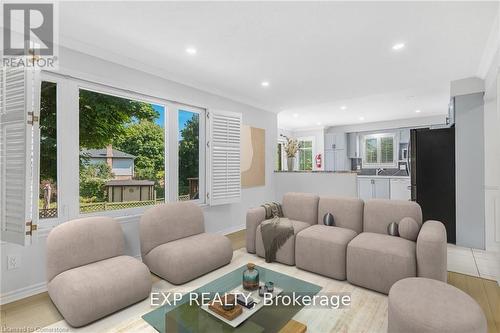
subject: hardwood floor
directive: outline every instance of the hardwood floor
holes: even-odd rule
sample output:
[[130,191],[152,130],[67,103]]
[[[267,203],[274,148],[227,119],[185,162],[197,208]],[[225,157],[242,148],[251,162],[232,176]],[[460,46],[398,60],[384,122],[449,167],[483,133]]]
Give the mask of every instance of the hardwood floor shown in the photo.
[[500,333],[500,288],[497,282],[495,281],[452,272],[448,272],[448,283],[464,291],[477,301],[483,310],[486,316],[488,324],[488,333]]
[[[1,328],[40,328],[52,324],[62,319],[62,317],[51,301],[47,293],[46,292],[1,306],[0,308]],[[467,275],[452,272],[448,272],[448,283],[466,292],[477,301],[482,308],[486,316],[488,323],[488,333],[500,333],[500,288],[496,281],[484,279]],[[234,250],[239,249],[245,246],[245,231],[243,230],[227,235],[233,245]],[[153,282],[158,281],[158,277],[152,274],[152,278]]]

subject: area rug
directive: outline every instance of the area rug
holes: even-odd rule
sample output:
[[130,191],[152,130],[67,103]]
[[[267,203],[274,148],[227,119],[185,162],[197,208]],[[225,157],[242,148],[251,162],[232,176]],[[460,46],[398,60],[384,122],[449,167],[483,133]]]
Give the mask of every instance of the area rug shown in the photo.
[[[248,253],[243,249],[234,251],[232,262],[228,265],[181,286],[176,286],[159,279],[153,284],[153,291],[172,292],[172,291],[189,292],[249,262],[253,262],[261,266],[322,286],[322,292],[341,293],[351,293],[351,306],[345,309],[311,308],[305,308],[295,315],[294,319],[308,326],[308,332],[324,333],[329,332],[387,332],[387,296],[373,291],[354,286],[345,281],[339,281],[299,269],[294,266],[289,266],[277,263],[266,263],[264,259]],[[46,327],[41,331],[78,332],[141,332],[152,333],[157,332],[140,317],[154,308],[149,305],[151,300],[147,299],[143,301],[93,323],[82,328],[72,328],[63,320]]]

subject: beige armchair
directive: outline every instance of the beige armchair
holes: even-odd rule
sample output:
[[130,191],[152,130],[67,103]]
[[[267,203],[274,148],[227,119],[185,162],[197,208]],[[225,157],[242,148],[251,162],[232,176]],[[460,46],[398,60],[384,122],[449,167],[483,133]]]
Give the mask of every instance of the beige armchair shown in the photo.
[[230,240],[223,235],[204,233],[204,219],[202,210],[198,205],[191,202],[179,202],[160,205],[154,207],[145,212],[140,221],[140,232],[141,250],[143,261],[153,273],[174,284],[181,284],[196,278],[231,262],[233,252]]
[[135,258],[124,255],[124,237],[120,226],[114,219],[107,217],[90,217],[67,222],[56,227],[49,234],[47,240],[47,269],[48,291],[50,297],[64,318],[71,326],[78,327],[87,324],[148,297],[151,290],[151,276],[147,267],[140,261]]

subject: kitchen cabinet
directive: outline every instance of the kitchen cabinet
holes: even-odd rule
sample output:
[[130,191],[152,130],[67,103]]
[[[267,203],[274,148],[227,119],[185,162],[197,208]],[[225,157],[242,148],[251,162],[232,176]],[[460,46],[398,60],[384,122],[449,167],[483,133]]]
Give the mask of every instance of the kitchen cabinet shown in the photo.
[[373,190],[374,188],[374,198],[379,199],[390,199],[390,180],[388,179],[374,179]]
[[346,149],[346,139],[346,133],[328,133],[324,135],[324,149]]
[[358,197],[363,200],[368,200],[373,198],[373,190],[372,179],[366,178],[358,178]]
[[364,178],[358,177],[358,197],[363,200],[376,199],[390,199],[390,179],[380,178]]
[[324,151],[324,170],[327,171],[334,171],[334,166],[335,168],[334,161],[335,163],[334,156],[334,151],[330,149]]
[[324,171],[343,171],[348,170],[348,165],[346,155],[346,151],[343,149],[326,149],[324,152],[325,157],[324,160]]
[[410,139],[410,129],[408,128],[401,128],[399,131],[399,143],[402,144],[409,143]]
[[346,171],[347,169],[347,164],[346,151],[343,149],[338,149],[334,150],[334,156],[335,164],[334,171]]
[[391,179],[390,182],[390,198],[394,200],[410,200],[411,198],[411,183],[410,179]]
[[360,157],[359,150],[359,137],[357,133],[348,133],[347,136],[347,157],[350,158],[358,158]]

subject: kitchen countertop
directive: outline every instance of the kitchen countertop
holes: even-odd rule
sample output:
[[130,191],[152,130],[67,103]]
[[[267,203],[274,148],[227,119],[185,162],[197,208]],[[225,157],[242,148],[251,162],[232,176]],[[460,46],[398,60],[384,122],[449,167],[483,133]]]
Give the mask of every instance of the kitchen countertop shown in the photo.
[[410,176],[399,176],[381,175],[358,175],[358,178],[362,178],[379,179],[410,179]]
[[310,171],[296,170],[292,171],[280,170],[276,170],[273,172],[278,173],[304,173],[311,174],[316,173],[320,174],[327,173],[343,174],[352,175],[357,175],[357,173],[353,171],[332,171],[316,170]]
[[357,172],[353,171],[325,171],[321,170],[309,171],[301,171],[297,170],[293,171],[285,171],[287,170],[277,171],[276,170],[273,172],[278,173],[303,174],[336,174],[355,175],[360,178],[381,179],[410,179],[410,176],[394,175],[361,175]]

